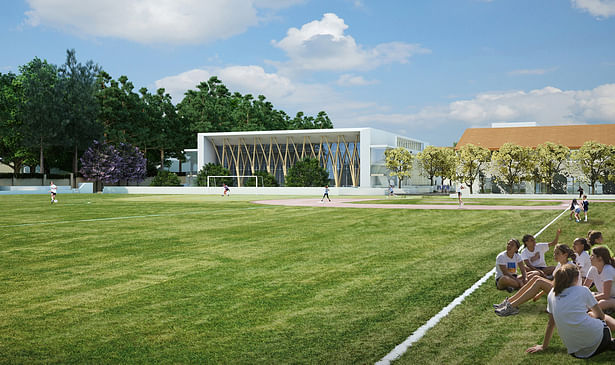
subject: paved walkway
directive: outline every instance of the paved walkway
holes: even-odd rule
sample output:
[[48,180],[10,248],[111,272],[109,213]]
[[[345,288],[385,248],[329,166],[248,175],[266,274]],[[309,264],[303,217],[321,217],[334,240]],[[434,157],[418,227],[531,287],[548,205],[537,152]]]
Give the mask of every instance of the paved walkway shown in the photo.
[[457,204],[435,204],[431,205],[423,204],[371,204],[367,203],[357,204],[353,204],[353,202],[376,200],[381,199],[353,198],[339,198],[333,199],[331,203],[327,201],[323,202],[316,198],[301,198],[299,199],[265,200],[255,201],[252,203],[271,205],[293,206],[314,207],[339,208],[370,208],[393,209],[413,209],[460,210],[561,210],[569,206],[569,202],[563,202],[559,205],[527,206],[487,205],[465,205],[460,208]]

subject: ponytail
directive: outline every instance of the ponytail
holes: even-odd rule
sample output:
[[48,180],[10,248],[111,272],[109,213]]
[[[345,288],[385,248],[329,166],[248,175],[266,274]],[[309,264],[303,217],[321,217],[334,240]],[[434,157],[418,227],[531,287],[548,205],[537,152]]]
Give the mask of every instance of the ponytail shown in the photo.
[[610,255],[610,254],[607,248],[603,247],[596,247],[592,249],[593,254],[598,257],[603,261],[604,265],[608,264],[615,267],[615,263]]
[[595,242],[601,238],[602,238],[602,233],[599,231],[592,230],[588,232],[588,238],[590,246],[593,246],[597,243]]
[[586,251],[590,251],[591,247],[588,242],[587,239],[581,237],[574,239],[573,245],[577,242],[581,242],[583,245],[583,250]]
[[555,295],[557,296],[563,292],[567,288],[573,285],[578,279],[579,271],[576,265],[570,264],[566,264],[561,266],[561,268],[554,273],[554,277],[553,290]]
[[576,264],[576,255],[574,251],[566,245],[564,244],[560,244],[556,245],[555,250],[558,250],[567,257],[568,260],[572,260],[572,262]]

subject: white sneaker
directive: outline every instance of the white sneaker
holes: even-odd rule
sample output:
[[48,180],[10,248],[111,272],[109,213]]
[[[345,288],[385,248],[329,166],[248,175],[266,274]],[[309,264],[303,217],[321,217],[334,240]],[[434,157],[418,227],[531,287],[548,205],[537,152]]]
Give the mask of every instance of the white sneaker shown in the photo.
[[495,312],[498,316],[506,316],[515,315],[519,313],[519,309],[514,307],[508,302],[505,306],[500,309],[496,309]]

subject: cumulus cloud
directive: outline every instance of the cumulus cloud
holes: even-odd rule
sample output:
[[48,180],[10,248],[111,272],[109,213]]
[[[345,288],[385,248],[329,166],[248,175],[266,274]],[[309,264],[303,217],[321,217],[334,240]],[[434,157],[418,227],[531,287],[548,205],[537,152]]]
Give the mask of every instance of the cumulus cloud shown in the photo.
[[494,122],[537,122],[541,125],[559,125],[585,123],[615,123],[615,84],[605,84],[589,90],[563,90],[550,86],[529,91],[488,92],[479,94],[471,99],[454,101],[446,105],[426,107],[414,113],[364,113],[354,118],[355,123],[375,125],[383,124],[400,128],[413,129],[436,129],[444,127],[485,127]]
[[164,43],[185,44],[196,44],[226,38],[243,32],[249,27],[258,24],[257,11],[255,7],[255,1],[263,6],[274,7],[281,7],[283,2],[279,0],[184,0],[178,1],[156,0],[102,0],[94,1],[72,0],[27,0],[31,10],[26,12],[26,23],[35,26],[47,26],[64,30],[77,34],[98,37],[113,37],[148,44]]
[[157,88],[163,87],[170,94],[175,102],[181,101],[185,92],[190,89],[196,90],[197,85],[215,75],[231,90],[246,94],[250,93],[255,97],[260,94],[264,95],[273,103],[276,108],[284,110],[291,114],[300,110],[310,114],[315,114],[322,109],[331,114],[341,114],[347,110],[363,110],[375,106],[374,103],[357,102],[348,99],[327,85],[319,84],[297,83],[288,78],[275,73],[269,73],[259,66],[250,65],[248,66],[232,66],[221,68],[195,69],[176,75],[164,78],[155,82]]
[[431,52],[417,44],[411,44],[403,42],[392,42],[379,44],[372,48],[364,47],[358,44],[353,37],[344,33],[348,28],[343,19],[332,13],[326,13],[323,18],[303,25],[301,29],[291,28],[287,31],[286,37],[279,41],[272,41],[273,45],[285,51],[291,61],[285,64],[277,64],[282,68],[305,70],[330,70],[334,71],[355,70],[369,70],[384,64],[397,63],[407,63],[412,55]]
[[587,12],[592,15],[598,18],[607,18],[615,15],[615,0],[571,0],[573,6],[577,8]]

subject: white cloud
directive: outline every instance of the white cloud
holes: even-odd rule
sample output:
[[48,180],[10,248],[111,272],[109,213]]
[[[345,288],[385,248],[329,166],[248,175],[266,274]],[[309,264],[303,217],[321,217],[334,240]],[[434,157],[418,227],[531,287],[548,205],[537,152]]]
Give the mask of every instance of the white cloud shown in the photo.
[[340,86],[359,86],[370,85],[378,83],[378,81],[372,80],[372,81],[364,79],[362,76],[360,76],[352,74],[342,74],[337,81],[336,84]]
[[551,67],[553,68],[541,69],[521,69],[515,70],[508,72],[508,74],[513,76],[518,75],[543,75],[554,71],[557,70],[557,67]]
[[[98,37],[113,37],[148,44],[166,43],[181,44],[196,44],[229,37],[241,33],[258,22],[257,11],[254,5],[255,0],[179,0],[175,1],[159,0],[102,0],[94,1],[72,0],[27,0],[31,10],[26,12],[26,22],[33,26],[46,26],[57,28],[77,34]],[[274,0],[258,0],[258,2],[271,7],[282,2]]]
[[364,110],[369,107],[375,107],[374,103],[357,102],[349,100],[328,86],[321,84],[315,84],[297,83],[286,77],[273,73],[267,73],[262,67],[252,65],[248,66],[233,66],[222,68],[196,69],[185,72],[178,75],[166,77],[155,82],[156,88],[164,87],[176,103],[182,99],[185,92],[189,89],[196,90],[196,85],[215,75],[233,92],[237,91],[243,94],[251,94],[255,97],[260,94],[265,95],[274,105],[278,109],[284,110],[290,114],[301,110],[309,114],[315,114],[321,110],[325,110],[329,115],[342,113],[348,110]]
[[615,84],[604,84],[590,90],[563,90],[550,86],[529,91],[490,92],[477,95],[471,99],[455,101],[445,105],[426,107],[415,113],[385,113],[377,112],[371,113],[363,111],[360,115],[343,119],[348,123],[352,122],[361,125],[384,125],[394,128],[412,129],[416,133],[421,134],[421,130],[430,130],[455,127],[485,127],[494,122],[503,122],[520,121],[537,122],[541,125],[559,125],[585,123],[615,123]]
[[598,18],[607,18],[615,15],[615,0],[571,0],[572,4],[577,8],[581,9]]
[[344,34],[348,27],[343,20],[333,13],[326,13],[323,18],[303,25],[301,29],[291,28],[287,31],[286,37],[279,41],[272,41],[273,45],[285,51],[291,60],[287,64],[277,64],[282,70],[330,70],[335,71],[372,69],[384,64],[397,63],[406,63],[412,55],[431,52],[419,45],[400,42],[383,43],[371,48],[366,48],[358,44],[352,36]]

